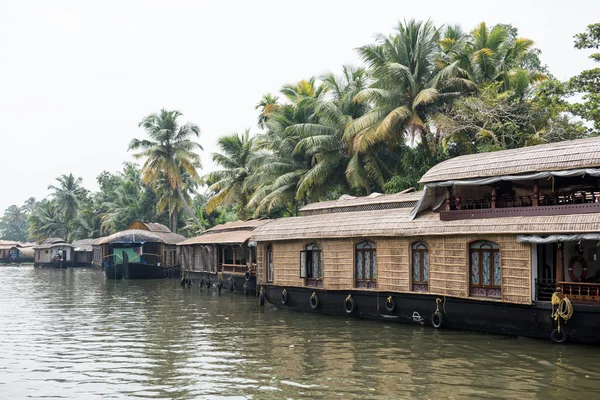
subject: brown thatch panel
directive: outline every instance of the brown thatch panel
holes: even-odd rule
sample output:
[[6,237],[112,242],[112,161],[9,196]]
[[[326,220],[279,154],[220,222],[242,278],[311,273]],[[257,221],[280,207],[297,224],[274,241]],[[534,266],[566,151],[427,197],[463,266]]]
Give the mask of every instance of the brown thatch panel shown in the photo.
[[468,155],[457,157],[438,164],[432,168],[421,178],[420,183],[477,178],[504,175],[509,175],[545,171],[553,171],[600,166],[600,137],[575,140],[548,144],[501,151]]
[[175,244],[186,240],[184,236],[172,233],[154,232],[147,231],[147,230],[132,229],[115,233],[100,240],[98,244],[107,244],[115,242],[124,242],[128,243],[143,242],[151,242],[169,244]]
[[217,225],[204,231],[204,233],[214,232],[219,231],[242,230],[253,230],[258,227],[266,224],[272,221],[268,219],[252,219],[244,221],[240,220]]
[[386,194],[374,193],[368,196],[360,197],[356,197],[345,195],[336,200],[318,202],[309,204],[300,210],[301,215],[311,215],[338,212],[358,211],[395,208],[413,207],[422,196],[422,191],[413,191],[393,194]]
[[186,240],[178,244],[178,246],[182,246],[200,244],[241,244],[246,242],[251,237],[253,232],[250,230],[237,230],[239,231],[217,232],[205,234],[192,238]]
[[451,221],[440,221],[439,214],[432,212],[424,212],[412,221],[408,220],[409,209],[395,209],[389,210],[365,211],[286,218],[273,221],[267,226],[255,229],[252,239],[259,241],[274,241],[298,239],[316,239],[362,237],[412,237],[424,235],[451,235],[522,234],[583,233],[600,231],[600,213],[590,214],[520,217],[502,217],[490,219],[475,219]]
[[129,225],[127,229],[130,230],[134,229],[145,230],[152,232],[167,233],[173,233],[168,227],[164,225],[159,223],[155,223],[145,222],[137,220],[133,222]]

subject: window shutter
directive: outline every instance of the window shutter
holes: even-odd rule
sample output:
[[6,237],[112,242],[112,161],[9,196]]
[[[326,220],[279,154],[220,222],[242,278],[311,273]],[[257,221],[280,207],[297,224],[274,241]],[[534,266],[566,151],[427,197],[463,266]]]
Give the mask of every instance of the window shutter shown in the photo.
[[307,268],[306,255],[306,251],[301,251],[300,254],[300,277],[302,278],[306,278],[307,276]]

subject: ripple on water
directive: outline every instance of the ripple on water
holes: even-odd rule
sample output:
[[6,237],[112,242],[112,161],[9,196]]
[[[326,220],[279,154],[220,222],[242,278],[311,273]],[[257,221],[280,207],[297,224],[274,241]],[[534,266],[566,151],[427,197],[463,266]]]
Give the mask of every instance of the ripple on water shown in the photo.
[[255,298],[226,293],[218,294],[195,288],[182,290],[176,280],[144,281],[106,281],[99,271],[81,269],[47,270],[28,267],[0,267],[0,398],[69,398],[229,399],[252,398],[259,399],[306,398],[379,399],[383,398],[442,399],[496,398],[501,399],[571,399],[597,397],[600,365],[597,361],[598,349],[581,346],[554,346],[547,342],[453,331],[437,331],[424,327],[295,313],[268,306],[259,309]]

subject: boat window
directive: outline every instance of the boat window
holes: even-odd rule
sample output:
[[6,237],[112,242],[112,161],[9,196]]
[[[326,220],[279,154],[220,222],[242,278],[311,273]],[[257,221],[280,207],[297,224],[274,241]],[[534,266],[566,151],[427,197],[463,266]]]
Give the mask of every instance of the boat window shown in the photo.
[[413,291],[428,291],[429,265],[428,244],[424,242],[420,241],[412,244],[412,287]]
[[310,244],[305,246],[305,250],[301,252],[301,277],[309,279],[314,279],[319,280],[323,278],[323,260],[322,251],[319,245],[315,244]]
[[470,279],[471,287],[470,291],[472,296],[495,297],[501,297],[501,268],[499,247],[496,243],[489,241],[476,241],[470,245],[469,259],[470,263]]
[[371,288],[376,287],[377,273],[376,243],[368,241],[359,242],[355,247],[355,269],[356,287],[363,288]]

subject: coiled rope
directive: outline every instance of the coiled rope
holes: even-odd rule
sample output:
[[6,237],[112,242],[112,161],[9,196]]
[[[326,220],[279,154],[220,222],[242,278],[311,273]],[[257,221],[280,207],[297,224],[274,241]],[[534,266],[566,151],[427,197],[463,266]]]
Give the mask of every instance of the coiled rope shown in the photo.
[[[552,318],[557,321],[558,325],[558,332],[560,332],[560,321],[561,319],[565,321],[565,324],[573,315],[573,307],[571,301],[566,296],[561,299],[557,292],[553,293],[551,302],[552,306]],[[554,306],[557,306],[555,311]]]

